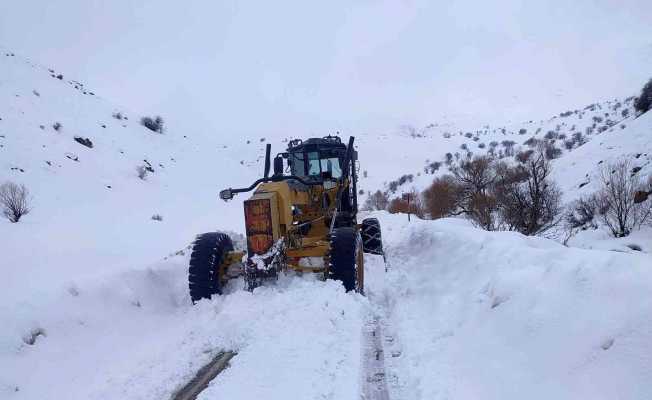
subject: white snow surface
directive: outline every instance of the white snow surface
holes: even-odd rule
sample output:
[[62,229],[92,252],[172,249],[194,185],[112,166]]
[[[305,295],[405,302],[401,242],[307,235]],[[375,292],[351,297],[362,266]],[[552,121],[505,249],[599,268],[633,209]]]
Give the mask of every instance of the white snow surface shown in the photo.
[[[652,362],[649,336],[652,332],[650,230],[640,231],[616,242],[596,232],[583,233],[573,240],[590,250],[567,248],[547,239],[480,231],[457,219],[406,222],[406,217],[379,213],[390,267],[386,274],[380,257],[367,256],[367,297],[344,292],[340,284],[307,276],[288,276],[248,294],[240,281],[232,281],[225,295],[192,307],[187,293],[188,245],[197,233],[218,230],[243,232],[242,196],[226,204],[216,198],[220,188],[246,186],[261,174],[265,143],[272,142],[274,151],[282,151],[287,137],[235,137],[221,131],[210,137],[188,132],[151,133],[138,123],[139,116],[109,102],[73,80],[17,56],[0,54],[0,180],[24,183],[31,191],[33,210],[16,225],[0,218],[0,399],[139,399],[168,398],[217,352],[227,349],[239,353],[200,398],[358,399],[360,391],[361,339],[364,324],[377,315],[382,319],[390,397],[395,399],[652,398]],[[413,134],[355,132],[364,191],[374,190],[403,174],[422,171],[426,159],[434,161],[468,141],[456,127],[432,125]],[[585,180],[594,182],[599,161],[626,156],[642,167],[641,174],[650,173],[652,113],[592,136],[591,141],[555,159],[555,171],[568,201],[592,187],[578,188]],[[516,126],[488,128],[478,143],[500,138],[526,140]],[[616,101],[584,112],[582,130],[594,116],[619,111]],[[526,124],[542,128],[541,136],[561,122],[556,118]],[[147,160],[155,171],[139,180],[136,169]],[[422,173],[410,184],[422,189],[433,177]],[[74,141],[74,136],[92,139],[92,150]],[[128,116],[128,121],[112,118],[115,111]],[[626,247],[632,243],[642,246],[642,253]],[[162,222],[150,219],[160,213]]]
[[405,216],[381,215],[391,266],[386,276],[375,276],[371,298],[384,307],[388,324],[395,337],[387,353],[401,354],[388,360],[393,381],[393,398],[408,399],[589,399],[648,399],[652,397],[652,318],[652,270],[652,259],[649,254],[568,248],[548,239],[529,237],[509,232],[486,232],[471,227],[466,221],[451,219],[407,222]]
[[[13,309],[2,309],[3,333],[0,344],[0,397],[16,399],[60,398],[73,399],[142,399],[167,398],[191,379],[198,370],[220,351],[229,350],[239,352],[230,365],[200,398],[284,399],[289,392],[300,398],[324,398],[357,399],[360,356],[360,331],[369,309],[367,300],[358,294],[347,294],[338,282],[283,276],[274,286],[258,288],[253,294],[242,290],[242,281],[234,282],[228,294],[191,306],[187,296],[186,269],[188,257],[177,256],[139,271],[123,273],[102,281],[79,284],[35,304],[12,304]],[[24,344],[21,335],[40,329],[45,333],[32,345]],[[15,322],[18,313],[29,318]]]

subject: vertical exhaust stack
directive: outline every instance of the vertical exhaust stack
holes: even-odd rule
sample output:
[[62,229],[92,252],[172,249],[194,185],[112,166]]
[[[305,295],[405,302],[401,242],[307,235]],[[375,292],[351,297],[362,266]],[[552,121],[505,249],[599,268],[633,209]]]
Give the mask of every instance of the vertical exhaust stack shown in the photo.
[[265,166],[264,173],[264,177],[267,178],[269,177],[270,168],[271,164],[270,163],[271,149],[271,145],[269,142],[266,146]]

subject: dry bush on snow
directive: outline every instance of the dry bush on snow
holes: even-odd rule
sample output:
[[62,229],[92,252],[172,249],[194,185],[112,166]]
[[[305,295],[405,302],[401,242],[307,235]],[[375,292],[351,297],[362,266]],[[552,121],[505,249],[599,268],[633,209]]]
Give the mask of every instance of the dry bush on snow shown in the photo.
[[486,156],[480,156],[468,161],[463,161],[452,170],[457,184],[459,188],[458,209],[457,214],[464,214],[476,225],[486,230],[495,230],[497,227],[497,222],[495,218],[495,212],[497,208],[496,200],[492,192],[492,186],[496,178],[493,168],[492,159]]
[[386,193],[385,193],[378,190],[374,193],[369,195],[365,202],[363,206],[363,210],[369,210],[367,211],[378,210],[386,210],[389,204],[389,199]]
[[652,79],[650,79],[645,85],[642,90],[640,96],[636,99],[634,103],[634,107],[639,115],[644,113],[648,111],[652,108]]
[[454,215],[458,207],[458,201],[460,194],[460,188],[457,184],[454,176],[450,175],[445,175],[435,179],[431,185],[423,192],[424,202],[424,209],[429,214],[431,219],[436,219]]
[[142,117],[140,122],[144,126],[150,130],[154,132],[157,132],[162,134],[164,131],[164,122],[162,117],[158,116],[157,116],[153,118],[149,117]]
[[18,223],[22,216],[30,212],[29,199],[29,190],[23,185],[19,185],[12,182],[7,182],[0,185],[0,204],[3,214],[11,223]]
[[391,200],[388,206],[387,210],[391,213],[409,213],[417,216],[423,219],[424,213],[421,199],[421,195],[417,191],[413,191],[409,193],[410,199],[409,203],[402,198],[395,198]]
[[595,221],[597,210],[597,200],[595,195],[587,197],[582,197],[572,203],[568,210],[567,210],[565,219],[568,226],[571,229],[588,227],[593,228],[597,228]]
[[148,173],[146,166],[142,165],[136,167],[137,176],[142,180],[146,180],[145,179]]
[[596,194],[597,208],[600,219],[609,229],[614,237],[623,237],[629,235],[633,229],[641,226],[650,217],[651,209],[650,205],[646,203],[634,204],[635,193],[645,187],[639,176],[630,173],[630,163],[626,160],[621,160],[603,167],[600,173],[601,188]]
[[526,235],[534,235],[545,231],[556,224],[561,210],[561,193],[556,184],[551,178],[551,164],[543,152],[539,152],[529,158],[524,164],[513,167],[504,164],[496,166],[496,177],[495,190],[501,222],[506,225],[509,230],[515,230]]

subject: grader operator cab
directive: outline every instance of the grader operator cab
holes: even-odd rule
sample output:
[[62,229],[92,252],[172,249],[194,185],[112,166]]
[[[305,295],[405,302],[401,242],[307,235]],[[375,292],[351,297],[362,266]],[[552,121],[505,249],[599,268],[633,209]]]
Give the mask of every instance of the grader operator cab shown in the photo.
[[383,255],[380,225],[376,218],[368,218],[358,223],[357,178],[356,169],[357,153],[353,148],[354,138],[350,138],[347,146],[336,135],[322,138],[298,139],[290,141],[286,152],[280,153],[273,159],[273,173],[270,177],[271,145],[267,144],[264,175],[248,187],[222,190],[219,197],[227,202],[237,194],[254,190],[253,196],[244,201],[244,211],[247,245],[246,251],[235,251],[230,237],[224,233],[212,232],[198,235],[193,245],[189,269],[189,283],[190,295],[193,302],[221,293],[224,285],[229,279],[244,276],[246,288],[251,291],[265,280],[276,278],[280,272],[289,270],[322,274],[324,279],[340,280],[347,291],[353,290],[364,294],[364,253]]

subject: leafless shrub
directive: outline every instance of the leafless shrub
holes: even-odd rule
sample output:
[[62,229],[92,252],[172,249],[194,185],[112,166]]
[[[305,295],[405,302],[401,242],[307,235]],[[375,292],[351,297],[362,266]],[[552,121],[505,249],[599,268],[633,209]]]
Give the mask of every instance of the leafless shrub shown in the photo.
[[378,190],[374,193],[369,195],[364,204],[363,207],[364,210],[372,211],[373,210],[386,210],[389,204],[389,199],[386,193],[385,193]]
[[634,106],[635,109],[639,115],[644,113],[648,111],[652,108],[652,79],[650,79],[644,86],[639,97],[635,99]]
[[450,175],[445,175],[435,179],[433,182],[423,194],[425,211],[429,214],[431,219],[436,219],[454,215],[458,208],[458,202],[460,195],[460,188],[457,184],[454,176]]
[[530,150],[521,151],[516,154],[515,158],[518,162],[522,163],[526,163],[534,152],[534,150],[528,149]]
[[536,147],[538,146],[540,142],[537,138],[533,137],[532,137],[527,140],[522,143],[530,147]]
[[148,172],[147,168],[145,165],[141,165],[136,167],[137,176],[142,180],[145,180],[147,176]]
[[142,117],[140,122],[144,126],[150,130],[154,132],[157,132],[162,134],[164,131],[164,122],[162,117],[158,116],[157,116],[153,118],[149,117]]
[[433,174],[437,171],[438,171],[441,166],[442,163],[438,161],[435,161],[430,163],[424,167],[424,173],[429,174]]
[[476,225],[486,230],[495,230],[497,227],[494,213],[497,209],[496,199],[490,191],[495,180],[495,175],[492,166],[492,161],[490,157],[485,156],[481,156],[467,161],[462,161],[458,167],[452,169],[457,184],[459,188],[458,206],[459,210],[456,214],[464,214]]
[[554,143],[549,141],[546,141],[543,145],[543,152],[545,156],[545,158],[549,160],[557,158],[561,156],[562,152],[562,150],[556,147]]
[[570,228],[591,228],[596,229],[597,225],[595,221],[597,210],[597,200],[595,195],[587,197],[582,197],[571,204],[566,213],[565,220]]
[[55,122],[52,126],[52,128],[56,131],[60,131],[61,127],[62,129],[62,124],[59,122]]
[[391,200],[388,206],[387,210],[391,213],[409,213],[417,216],[423,219],[424,213],[421,197],[417,191],[413,191],[409,193],[410,199],[409,201],[401,197],[395,198]]
[[21,217],[29,213],[31,209],[29,205],[29,190],[23,185],[19,185],[12,182],[4,182],[0,187],[0,204],[3,214],[11,223],[18,223]]
[[506,225],[508,230],[515,230],[526,235],[534,235],[545,231],[559,222],[561,193],[554,181],[550,178],[551,166],[549,161],[541,151],[529,158],[525,164],[512,167],[505,164],[500,164],[496,166],[495,194],[502,223]]
[[163,217],[159,214],[155,214],[153,215],[152,215],[151,219],[155,221],[163,221]]
[[504,140],[500,143],[503,145],[504,149],[504,153],[506,157],[510,157],[514,156],[514,147],[516,143],[514,141],[508,140]]
[[602,167],[600,174],[601,188],[596,195],[599,216],[602,222],[607,226],[614,237],[623,237],[629,235],[633,229],[640,227],[650,216],[651,209],[649,205],[644,203],[636,204],[634,200],[635,194],[644,187],[639,176],[630,174],[630,163],[626,160],[621,160]]

